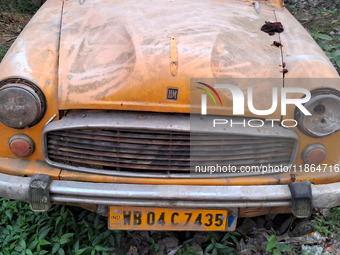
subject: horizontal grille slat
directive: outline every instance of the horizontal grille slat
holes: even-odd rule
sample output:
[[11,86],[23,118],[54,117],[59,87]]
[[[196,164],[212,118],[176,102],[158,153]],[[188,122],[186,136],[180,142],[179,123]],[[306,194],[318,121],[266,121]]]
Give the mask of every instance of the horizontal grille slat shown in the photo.
[[187,176],[195,165],[202,167],[207,167],[218,164],[235,166],[239,170],[241,166],[258,166],[270,164],[272,166],[289,165],[294,157],[297,143],[296,136],[278,136],[276,130],[272,135],[264,134],[258,136],[256,132],[242,133],[242,131],[230,133],[226,132],[215,133],[203,132],[191,132],[186,129],[182,131],[178,129],[173,130],[168,126],[162,129],[157,127],[142,128],[135,126],[133,128],[115,127],[113,122],[112,126],[98,127],[70,128],[66,125],[59,125],[58,129],[47,131],[44,135],[44,143],[45,157],[48,163],[66,169],[111,174],[124,173],[132,173],[127,176],[136,176],[150,173],[165,176],[172,174]]

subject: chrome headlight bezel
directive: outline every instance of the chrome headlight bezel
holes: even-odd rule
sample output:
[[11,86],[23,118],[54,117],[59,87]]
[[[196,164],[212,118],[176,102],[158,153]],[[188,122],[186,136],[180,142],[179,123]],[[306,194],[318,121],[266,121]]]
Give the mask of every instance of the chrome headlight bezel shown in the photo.
[[45,113],[46,109],[46,99],[43,93],[38,86],[31,82],[27,80],[19,78],[10,78],[12,79],[7,79],[0,82],[0,121],[7,126],[13,128],[18,129],[22,129],[27,127],[31,127],[37,124],[43,117]]
[[[295,119],[298,123],[298,127],[301,132],[309,136],[314,138],[318,138],[328,136],[333,134],[340,130],[340,112],[336,106],[339,105],[340,107],[340,91],[330,88],[322,88],[311,91],[311,100],[304,104],[304,106],[313,116],[307,116],[302,113],[297,107],[295,110]],[[333,105],[333,109],[327,110]]]

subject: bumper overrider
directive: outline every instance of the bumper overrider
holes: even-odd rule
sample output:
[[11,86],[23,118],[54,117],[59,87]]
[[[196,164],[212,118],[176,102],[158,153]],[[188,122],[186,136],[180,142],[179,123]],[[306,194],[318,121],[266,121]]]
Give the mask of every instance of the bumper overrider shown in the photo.
[[31,207],[34,211],[44,211],[48,209],[51,203],[75,203],[116,206],[145,206],[156,207],[218,209],[234,208],[257,207],[270,207],[291,206],[294,214],[298,217],[309,217],[312,208],[330,208],[340,205],[340,182],[330,184],[316,185],[312,184],[308,181],[297,182],[287,185],[230,186],[203,186],[181,185],[153,185],[131,184],[100,183],[71,181],[53,180],[47,175],[35,175],[28,177],[23,177],[0,174],[0,193],[6,198],[25,201],[30,203]]

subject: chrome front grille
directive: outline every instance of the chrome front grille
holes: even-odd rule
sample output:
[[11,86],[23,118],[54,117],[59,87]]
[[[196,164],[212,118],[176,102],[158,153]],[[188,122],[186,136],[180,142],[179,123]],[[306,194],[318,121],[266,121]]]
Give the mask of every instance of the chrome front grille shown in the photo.
[[[65,169],[113,175],[137,176],[178,177],[188,177],[190,172],[190,166],[197,165],[203,166],[212,165],[232,165],[238,167],[242,166],[267,165],[288,165],[294,160],[297,143],[297,139],[294,132],[280,127],[275,127],[275,132],[271,135],[267,133],[259,135],[253,132],[240,134],[240,131],[215,133],[203,132],[196,132],[190,129],[189,115],[153,114],[126,113],[96,113],[88,114],[84,117],[78,114],[65,117],[61,120],[53,122],[46,126],[44,130],[44,151],[46,161],[51,165]],[[278,135],[277,129],[282,129],[282,134]]]
[[167,132],[140,130],[120,130],[114,129],[110,130],[104,129],[79,129],[75,130],[70,130],[56,131],[52,132],[47,135],[47,141],[48,157],[56,161],[71,165],[87,167],[93,169],[99,168],[117,170],[136,169],[141,171],[146,170],[150,171],[154,170],[165,171],[184,171],[189,170],[190,150],[190,134],[177,132]]

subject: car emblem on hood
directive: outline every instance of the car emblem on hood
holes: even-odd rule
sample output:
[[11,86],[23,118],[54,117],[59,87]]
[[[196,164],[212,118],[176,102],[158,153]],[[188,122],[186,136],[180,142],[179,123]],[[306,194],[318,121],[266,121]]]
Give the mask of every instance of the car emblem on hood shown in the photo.
[[178,96],[178,89],[174,88],[168,88],[167,91],[167,100],[176,100],[177,102]]

